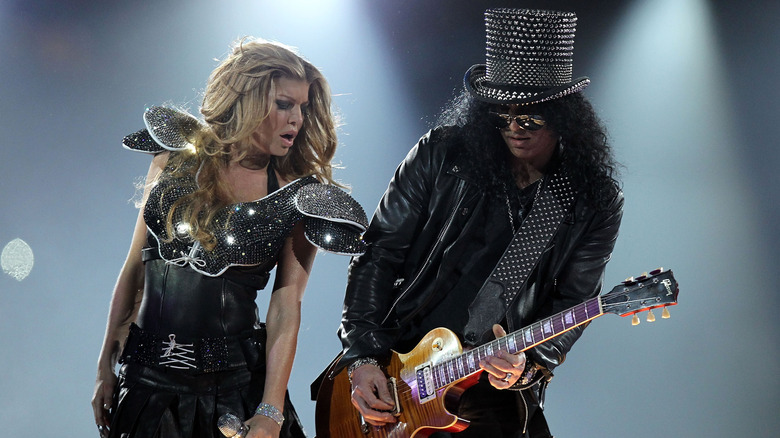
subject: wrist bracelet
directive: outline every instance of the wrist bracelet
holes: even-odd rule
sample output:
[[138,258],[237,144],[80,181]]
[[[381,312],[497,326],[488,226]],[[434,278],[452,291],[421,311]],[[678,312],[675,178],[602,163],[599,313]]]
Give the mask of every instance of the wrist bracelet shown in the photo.
[[284,421],[283,414],[275,406],[265,403],[260,403],[255,412],[255,415],[260,415],[265,416],[271,419],[277,423],[281,427]]
[[536,374],[537,370],[535,365],[531,360],[527,360],[525,368],[518,382],[521,382],[522,385],[526,385],[532,382]]
[[541,371],[539,371],[539,366],[537,365],[529,359],[528,359],[525,367],[520,377],[509,389],[517,390],[521,390],[526,389],[537,382],[541,377]]
[[363,357],[365,358],[360,358],[356,360],[351,364],[349,366],[347,371],[350,382],[351,382],[354,371],[358,368],[363,365],[370,364],[378,367],[379,365],[377,360],[371,357]]

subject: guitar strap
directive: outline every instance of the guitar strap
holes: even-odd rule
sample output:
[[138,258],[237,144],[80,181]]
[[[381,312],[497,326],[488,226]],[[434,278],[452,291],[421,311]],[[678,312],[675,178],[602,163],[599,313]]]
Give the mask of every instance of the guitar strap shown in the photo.
[[469,318],[464,330],[464,341],[472,347],[486,340],[481,338],[492,329],[492,325],[501,321],[520,290],[527,281],[530,274],[538,262],[544,250],[552,239],[573,203],[575,196],[575,191],[567,175],[561,170],[551,175],[548,182],[543,187],[530,212],[523,222],[499,261],[469,307]]

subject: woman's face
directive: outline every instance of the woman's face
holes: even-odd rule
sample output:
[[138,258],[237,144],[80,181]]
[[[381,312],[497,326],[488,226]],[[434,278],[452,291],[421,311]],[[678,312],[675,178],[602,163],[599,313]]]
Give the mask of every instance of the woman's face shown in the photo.
[[[538,114],[534,106],[507,105],[499,107],[496,112],[503,114],[508,114],[511,121],[501,129],[501,134],[512,156],[522,161],[543,165],[550,159],[556,147],[558,135],[547,126],[537,130],[527,129],[520,125],[530,126],[538,125],[532,122],[533,118],[527,119],[523,117],[517,119],[513,116],[532,115]],[[529,121],[523,123],[524,119]]]
[[270,114],[260,125],[252,135],[253,146],[261,153],[276,156],[285,156],[293,145],[296,137],[302,127],[308,103],[309,84],[304,81],[281,77],[275,80],[275,94],[271,96],[272,105]]

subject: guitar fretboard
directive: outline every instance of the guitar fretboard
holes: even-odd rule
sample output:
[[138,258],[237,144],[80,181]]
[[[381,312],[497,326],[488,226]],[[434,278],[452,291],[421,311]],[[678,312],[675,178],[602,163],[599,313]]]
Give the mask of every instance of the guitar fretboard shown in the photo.
[[513,354],[523,351],[557,336],[573,328],[583,324],[603,314],[600,297],[596,297],[585,302],[497,339],[468,351],[458,356],[433,366],[432,371],[433,382],[438,390],[456,381],[480,371],[479,362],[486,357],[494,355],[498,351],[506,351]]

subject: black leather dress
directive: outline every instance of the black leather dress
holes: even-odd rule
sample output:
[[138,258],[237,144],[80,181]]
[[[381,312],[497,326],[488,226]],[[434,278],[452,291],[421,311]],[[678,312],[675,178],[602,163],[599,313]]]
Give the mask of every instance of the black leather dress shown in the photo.
[[[269,171],[268,196],[256,201],[231,205],[217,214],[216,248],[207,251],[187,237],[184,221],[174,217],[174,236],[169,236],[164,224],[173,202],[195,188],[195,177],[173,178],[166,169],[152,189],[144,209],[144,219],[147,225],[149,246],[144,249],[145,279],[143,300],[122,354],[119,381],[112,410],[110,437],[145,438],[223,437],[217,428],[217,418],[229,412],[245,420],[252,416],[263,395],[265,374],[264,325],[260,322],[256,305],[257,291],[264,288],[285,241],[296,224],[304,220],[306,238],[322,249],[343,254],[357,254],[363,251],[361,236],[367,223],[364,212],[351,197],[336,187],[321,184],[313,177],[302,178],[280,188],[273,171]],[[125,138],[125,148],[154,154],[166,149],[181,153],[181,138],[168,132],[178,118],[188,121],[188,115],[163,108],[151,108],[145,116],[147,128]],[[281,437],[304,437],[304,432],[290,399],[286,397]],[[155,124],[163,118],[166,124]]]

